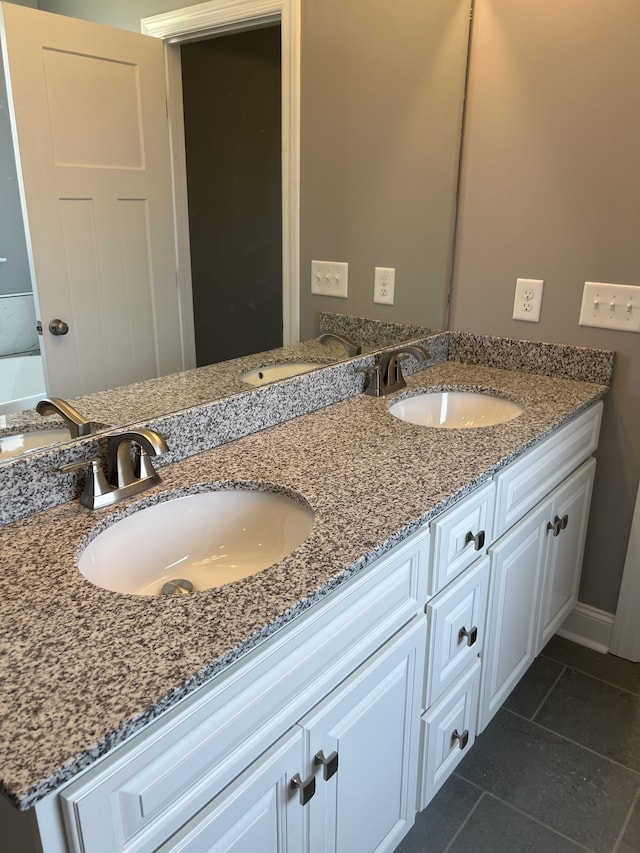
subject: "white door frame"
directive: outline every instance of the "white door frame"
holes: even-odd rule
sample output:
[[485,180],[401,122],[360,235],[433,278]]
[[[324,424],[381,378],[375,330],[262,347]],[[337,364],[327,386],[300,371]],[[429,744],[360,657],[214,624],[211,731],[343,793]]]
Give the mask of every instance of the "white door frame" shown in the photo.
[[623,576],[610,646],[610,652],[621,657],[634,661],[640,661],[640,621],[638,617],[638,604],[640,600],[640,484],[639,484],[627,550]]
[[168,102],[175,190],[178,272],[183,339],[191,349],[195,366],[195,350],[191,291],[186,174],[182,111],[182,92],[179,50],[173,47],[183,43],[272,23],[281,23],[282,147],[282,243],[283,341],[285,345],[299,341],[299,303],[300,120],[300,0],[211,0],[200,4],[141,19],[141,29],[143,33],[163,39],[166,47]]

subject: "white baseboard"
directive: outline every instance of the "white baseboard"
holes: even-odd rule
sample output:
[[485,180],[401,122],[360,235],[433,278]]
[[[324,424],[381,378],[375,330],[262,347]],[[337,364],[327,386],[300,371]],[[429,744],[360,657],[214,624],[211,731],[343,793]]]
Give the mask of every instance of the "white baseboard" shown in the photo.
[[577,643],[606,654],[609,650],[615,617],[614,615],[582,603],[578,601],[574,608],[558,631],[558,635]]

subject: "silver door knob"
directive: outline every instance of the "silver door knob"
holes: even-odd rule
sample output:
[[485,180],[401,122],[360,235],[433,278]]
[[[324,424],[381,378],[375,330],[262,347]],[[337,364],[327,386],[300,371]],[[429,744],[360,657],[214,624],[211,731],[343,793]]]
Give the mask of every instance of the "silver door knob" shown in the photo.
[[67,334],[69,330],[69,326],[65,321],[58,319],[54,319],[50,321],[48,328],[51,334],[55,336],[62,336]]

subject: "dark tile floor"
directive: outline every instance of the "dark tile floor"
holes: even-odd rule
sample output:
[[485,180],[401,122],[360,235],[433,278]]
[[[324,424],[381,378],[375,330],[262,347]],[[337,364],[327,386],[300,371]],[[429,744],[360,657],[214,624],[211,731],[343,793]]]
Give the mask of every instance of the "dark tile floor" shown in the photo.
[[416,824],[395,853],[579,853],[640,853],[640,665],[581,647],[559,637],[553,638],[430,805],[417,818]]

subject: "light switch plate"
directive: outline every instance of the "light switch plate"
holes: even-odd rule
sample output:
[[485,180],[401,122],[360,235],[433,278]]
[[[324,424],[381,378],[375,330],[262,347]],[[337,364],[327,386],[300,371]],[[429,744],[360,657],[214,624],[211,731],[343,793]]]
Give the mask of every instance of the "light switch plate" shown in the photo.
[[640,332],[640,286],[623,285],[607,283],[585,282],[579,321],[580,325],[636,332]]
[[311,261],[311,293],[315,294],[346,298],[348,294],[348,264],[340,262],[316,261]]

